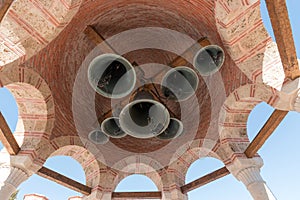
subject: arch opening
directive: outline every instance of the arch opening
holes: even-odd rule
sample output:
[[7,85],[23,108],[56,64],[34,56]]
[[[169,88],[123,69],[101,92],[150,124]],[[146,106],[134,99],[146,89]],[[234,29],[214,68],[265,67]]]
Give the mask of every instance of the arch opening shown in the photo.
[[[200,197],[204,199],[218,199],[221,195],[223,200],[242,199],[251,200],[252,198],[247,190],[242,183],[239,183],[231,174],[216,180],[208,184],[198,188],[192,191],[188,192],[188,200],[198,200]],[[195,161],[189,168],[186,175],[185,181],[188,183],[197,179],[220,168],[224,167],[223,162],[215,158],[208,157],[202,158]]]
[[[22,183],[19,187],[18,199],[23,199],[24,195],[29,194],[39,194],[44,196],[50,199],[67,199],[73,196],[82,196],[82,194],[75,191],[62,186],[52,181],[43,178],[37,175],[33,175],[26,181]],[[44,165],[44,166],[53,170],[74,180],[80,183],[85,184],[86,182],[86,178],[85,173],[83,168],[79,162],[73,158],[69,156],[55,156],[48,158]]]
[[122,181],[121,179],[120,183],[117,186],[115,190],[115,192],[137,192],[154,191],[158,191],[158,187],[155,184],[151,179],[144,175],[139,174],[136,174],[125,177]]
[[247,120],[247,132],[249,140],[252,141],[263,126],[270,116],[274,110],[274,108],[264,102],[261,102],[254,107],[250,113]]
[[[15,131],[18,119],[18,108],[17,103],[14,97],[10,91],[7,88],[3,87],[4,88],[0,88],[0,111],[5,119],[12,133]],[[0,143],[0,150],[4,148],[3,147],[1,140]]]
[[[54,110],[51,97],[47,101],[39,89],[27,83],[14,82],[6,85],[4,90],[7,96],[10,92],[11,96],[4,100],[6,109],[14,115],[13,123],[15,123],[15,128],[11,129],[18,143],[22,150],[33,150],[33,148],[37,148],[36,145],[43,140],[42,137],[46,135],[51,133],[54,116]],[[15,116],[17,111],[17,117]]]

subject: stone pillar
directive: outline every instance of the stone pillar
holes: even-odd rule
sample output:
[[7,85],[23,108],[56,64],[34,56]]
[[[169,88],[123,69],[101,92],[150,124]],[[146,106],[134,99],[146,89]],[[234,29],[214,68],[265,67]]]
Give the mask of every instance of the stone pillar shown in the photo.
[[21,169],[16,167],[5,165],[4,166],[0,166],[0,198],[1,200],[5,200],[9,199],[9,198],[13,192],[15,192],[20,184],[24,181],[29,178],[29,175],[26,173]]
[[262,167],[263,163],[261,158],[254,158],[250,159],[242,158],[237,158],[233,163],[227,166],[227,167],[232,174],[240,181],[244,184],[252,196],[254,200],[276,200],[276,198],[275,197],[267,186],[265,182],[260,174],[260,168]]
[[255,200],[276,200],[276,199],[268,187],[263,179],[260,174],[260,169],[257,167],[250,167],[240,171],[237,175],[237,179],[244,183],[244,184],[247,188],[252,196]]

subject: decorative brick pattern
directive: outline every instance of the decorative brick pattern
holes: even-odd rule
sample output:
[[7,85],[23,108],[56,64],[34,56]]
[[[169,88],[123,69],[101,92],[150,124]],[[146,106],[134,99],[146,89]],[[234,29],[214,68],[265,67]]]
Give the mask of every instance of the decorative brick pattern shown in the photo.
[[7,14],[1,22],[0,41],[0,67],[18,59],[20,63],[29,58],[35,54],[44,47],[59,34],[70,21],[77,11],[81,2],[77,0],[66,1],[62,0],[49,1],[37,0],[19,0],[13,2]]
[[247,132],[247,123],[248,117],[252,109],[258,104],[262,102],[265,102],[272,106],[274,105],[278,99],[278,92],[274,89],[268,86],[261,84],[250,84],[241,87],[234,91],[226,100],[220,112],[219,125],[220,140],[221,146],[217,152],[217,153],[222,159],[225,163],[229,163],[233,161],[236,157],[244,156],[244,152],[247,147],[249,143]]
[[285,78],[283,67],[276,44],[273,43],[269,35],[265,29],[264,25],[260,16],[260,0],[246,1],[242,0],[238,1],[232,1],[218,0],[216,3],[216,9],[215,11],[217,27],[224,44],[229,54],[237,65],[245,74],[249,79],[255,83],[263,83],[280,90],[284,82],[284,76]]
[[[34,71],[31,69],[25,68],[21,66],[10,66],[9,68],[3,67],[0,71],[1,86],[7,87],[14,96],[18,106],[19,118],[15,132],[15,136],[18,143],[21,147],[20,155],[27,155],[31,157],[31,159],[38,159],[42,145],[44,145],[51,133],[54,122],[54,105],[53,98],[47,83]],[[43,146],[43,151],[47,151],[47,145]]]
[[61,155],[65,156],[69,156],[71,157],[80,163],[82,167],[85,172],[86,178],[86,185],[92,188],[97,188],[99,183],[100,183],[100,166],[104,166],[104,165],[98,162],[93,154],[90,153],[87,149],[83,147],[79,137],[59,137],[61,138],[57,138],[54,140],[50,141],[50,143],[56,151],[53,151],[49,157]]
[[[185,184],[185,176],[190,165],[201,157],[213,157],[222,161],[228,166],[241,158],[245,158],[244,151],[249,143],[246,126],[248,117],[252,109],[261,102],[266,102],[271,106],[283,108],[286,103],[291,104],[290,108],[300,111],[300,95],[286,97],[283,87],[289,82],[284,79],[284,74],[277,47],[271,40],[265,29],[260,16],[260,0],[217,0],[213,1],[201,0],[180,1],[174,0],[156,2],[135,0],[115,1],[73,0],[19,0],[14,2],[0,25],[0,87],[7,87],[13,94],[19,107],[19,118],[15,135],[21,148],[20,157],[24,158],[20,163],[27,162],[26,159],[33,161],[35,168],[41,167],[50,156],[62,155],[70,156],[79,162],[85,171],[87,185],[92,187],[92,194],[81,198],[86,200],[103,199],[109,200],[118,183],[124,178],[132,174],[143,174],[150,178],[163,193],[163,199],[187,199],[187,195],[181,194],[180,187]],[[168,142],[162,142],[154,139],[145,141],[128,137],[118,140],[113,140],[108,144],[128,151],[129,154],[112,152],[110,148],[100,149],[85,138],[78,135],[80,129],[75,125],[73,107],[74,84],[78,73],[86,58],[95,46],[84,33],[87,24],[91,26],[118,51],[126,48],[138,38],[132,38],[114,42],[114,36],[130,30],[147,27],[158,27],[176,31],[185,34],[196,41],[207,36],[209,41],[225,49],[225,62],[218,74],[211,77],[200,77],[199,87],[196,92],[197,100],[188,101],[189,119],[193,121],[195,115],[201,114],[198,128],[186,123],[185,127],[197,130],[196,136],[168,146]],[[166,50],[149,48],[131,50],[123,55],[127,60],[141,64],[153,63],[168,64],[179,55]],[[96,94],[95,101],[95,114],[100,116],[110,109],[111,101]],[[256,170],[247,168],[236,177],[248,185],[249,181],[260,181],[259,176],[255,176]],[[181,44],[169,35],[161,42],[157,37],[158,43]],[[80,82],[83,95],[90,89],[87,79]],[[81,105],[87,103],[86,94],[76,101]],[[164,153],[158,156],[154,150],[165,147]],[[177,104],[173,103],[170,108],[180,112]],[[193,107],[197,102],[200,106],[198,111]],[[93,116],[86,116],[86,121],[93,120]],[[166,161],[166,166],[161,164],[161,160]],[[252,187],[253,192],[261,190]],[[144,156],[141,152],[152,156]],[[152,158],[159,157],[159,161]]]

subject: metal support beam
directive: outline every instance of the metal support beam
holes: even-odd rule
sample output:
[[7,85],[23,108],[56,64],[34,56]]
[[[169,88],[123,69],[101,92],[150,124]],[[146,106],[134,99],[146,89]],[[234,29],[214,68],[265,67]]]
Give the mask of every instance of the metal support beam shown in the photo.
[[91,194],[91,188],[78,182],[71,179],[52,170],[45,167],[42,167],[37,173],[37,175],[55,182],[63,186],[73,190],[81,193],[85,195],[87,195]]
[[287,114],[288,112],[289,111],[275,110],[264,125],[261,129],[257,135],[247,148],[245,151],[246,156],[249,158],[255,157],[254,156],[263,145],[266,141],[271,135],[281,122]]
[[195,189],[207,184],[225,176],[229,174],[231,174],[230,173],[226,167],[224,167],[222,168],[204,176],[198,179],[187,184],[182,186],[181,189],[182,193],[185,194]]
[[162,198],[162,194],[159,190],[159,192],[113,192],[112,195],[112,199],[125,199],[129,198],[140,199],[160,199]]
[[17,155],[20,150],[20,148],[10,129],[8,126],[8,125],[1,112],[0,113],[0,139],[3,145],[6,149],[9,154],[12,155]]
[[0,6],[0,22],[1,24],[2,20],[9,9],[9,8],[13,2],[13,0],[3,0],[5,1],[1,1]]
[[293,80],[300,77],[300,73],[299,66],[297,59],[296,51],[294,43],[292,31],[287,8],[285,0],[266,0],[266,3],[269,14],[271,21],[274,33],[278,47],[281,59],[284,69],[286,77]]

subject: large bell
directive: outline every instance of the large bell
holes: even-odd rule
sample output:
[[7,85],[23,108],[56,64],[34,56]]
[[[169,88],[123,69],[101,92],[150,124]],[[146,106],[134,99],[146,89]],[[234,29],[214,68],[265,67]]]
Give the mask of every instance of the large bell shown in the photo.
[[164,96],[168,98],[173,100],[182,101],[187,99],[194,94],[198,86],[199,79],[195,71],[187,67],[177,67],[171,69],[167,72],[163,78],[162,83],[162,89]]
[[119,122],[119,118],[115,117],[111,117],[106,119],[101,123],[101,128],[103,132],[104,133],[110,137],[113,138],[121,138],[125,136],[126,136],[126,134],[121,128]]
[[164,140],[174,139],[181,135],[183,132],[183,123],[179,120],[175,118],[171,118],[168,126],[165,131],[158,135],[157,138]]
[[106,135],[100,130],[96,129],[96,130],[91,131],[88,136],[89,140],[95,144],[104,144],[108,142],[109,141],[109,137]]
[[148,99],[144,99],[140,100],[136,100],[125,106],[121,112],[120,117],[120,124],[122,129],[128,134],[134,137],[139,138],[150,138],[158,135],[166,129],[168,125],[170,120],[170,116],[168,110],[160,103],[156,101]]
[[222,48],[216,45],[209,45],[200,49],[196,54],[194,58],[193,64],[196,69],[198,70],[200,74],[204,76],[208,76],[213,74],[219,70],[222,66],[224,62],[225,58],[225,56],[224,52]]
[[129,94],[133,89],[136,82],[136,74],[134,69],[132,65],[126,59],[121,56],[114,54],[103,54],[93,59],[89,66],[88,73],[88,78],[91,85],[94,89],[97,92],[101,95],[105,97],[112,98],[121,98]]

